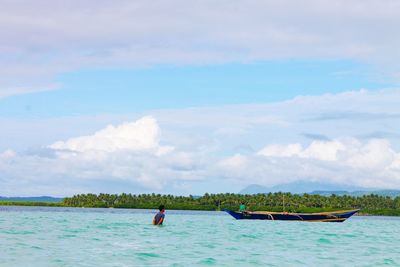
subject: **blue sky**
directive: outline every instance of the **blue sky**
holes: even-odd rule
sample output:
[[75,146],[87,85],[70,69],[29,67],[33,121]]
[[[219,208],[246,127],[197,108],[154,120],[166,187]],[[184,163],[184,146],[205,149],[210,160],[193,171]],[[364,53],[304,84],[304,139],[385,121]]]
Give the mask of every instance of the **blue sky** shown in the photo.
[[59,89],[31,94],[12,96],[1,100],[0,115],[6,117],[30,118],[85,115],[86,114],[111,113],[141,112],[151,109],[164,109],[235,104],[272,102],[286,100],[301,95],[319,95],[329,93],[335,93],[365,88],[372,90],[393,86],[393,84],[377,81],[370,75],[374,68],[368,65],[343,60],[309,61],[286,60],[288,61],[273,61],[243,64],[224,64],[200,66],[154,66],[146,68],[124,69],[98,69],[84,70],[62,74],[57,79]]
[[183,0],[161,1],[152,6],[145,1],[71,1],[67,3],[45,0],[41,3],[5,2],[0,11],[0,34],[2,38],[0,51],[0,195],[48,195],[63,196],[87,192],[202,194],[206,192],[236,192],[250,184],[269,186],[299,181],[307,181],[365,188],[400,188],[400,88],[400,49],[400,2],[390,0],[383,6],[380,1],[336,1],[334,5],[326,2],[256,1],[249,3],[226,1],[201,1],[195,6]]

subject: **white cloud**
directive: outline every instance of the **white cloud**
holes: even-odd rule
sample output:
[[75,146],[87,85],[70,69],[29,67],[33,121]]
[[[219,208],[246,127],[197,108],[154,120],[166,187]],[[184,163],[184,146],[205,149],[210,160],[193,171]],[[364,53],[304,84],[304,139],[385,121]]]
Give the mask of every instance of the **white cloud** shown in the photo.
[[301,144],[275,145],[276,144],[269,145],[259,151],[257,155],[268,157],[276,157],[280,158],[285,157],[296,157],[306,159],[313,159],[323,161],[335,161],[341,164],[345,164],[352,168],[367,169],[384,169],[394,164],[398,156],[400,155],[395,152],[388,141],[383,139],[374,139],[370,140],[364,144],[358,140],[353,138],[347,138],[343,140],[325,141],[313,141],[308,147],[303,148]]
[[159,140],[160,130],[156,120],[152,117],[144,117],[134,122],[126,123],[116,126],[110,125],[90,136],[83,136],[69,139],[66,141],[59,141],[49,146],[49,148],[57,150],[66,150],[80,152],[100,151],[105,152],[114,152],[122,150],[133,151],[154,151],[155,154],[160,155],[166,154],[174,149],[173,147],[163,146],[159,146]]
[[3,2],[0,12],[0,34],[2,38],[0,49],[0,70],[2,74],[0,82],[0,96],[20,93],[24,90],[13,90],[9,92],[7,88],[29,88],[53,83],[57,74],[68,71],[94,67],[137,67],[155,64],[203,64],[233,62],[245,62],[276,59],[348,59],[377,64],[377,70],[388,69],[392,73],[399,73],[400,66],[397,60],[399,56],[400,37],[397,30],[400,23],[400,10],[398,1],[365,1],[359,0],[350,2],[341,0],[334,3],[317,1],[253,1],[249,2],[213,1],[202,1],[195,4],[181,0],[149,2],[117,0],[111,3],[106,1],[79,1],[57,2],[46,0],[39,5],[35,3],[12,1]]
[[[155,191],[167,188],[171,189],[182,181],[193,181],[201,179],[196,173],[196,169],[202,160],[195,161],[190,152],[175,151],[174,147],[160,145],[161,131],[155,118],[148,116],[133,122],[124,123],[117,126],[109,126],[91,135],[72,138],[65,141],[59,141],[41,150],[18,154],[11,150],[7,150],[0,154],[0,180],[4,179],[1,194],[14,195],[17,191],[21,194],[38,194],[67,195],[79,192],[119,191],[136,190],[148,190]],[[35,190],[50,190],[51,188],[55,190],[44,192]],[[126,189],[120,189],[123,184]],[[101,186],[104,182],[108,186]],[[90,184],[89,188],[84,184]],[[29,185],[28,189],[25,185]]]
[[302,180],[303,181],[310,181],[324,183],[373,188],[400,188],[400,172],[398,165],[394,166],[395,162],[380,167],[374,166],[375,167],[361,168],[356,166],[352,166],[342,161],[317,161],[312,159],[290,158],[278,158],[246,156],[247,160],[246,169],[235,166],[231,166],[227,169],[223,164],[218,165],[217,173],[227,181],[233,182],[244,181],[248,184],[260,184],[270,186]]
[[281,145],[273,144],[265,147],[257,153],[260,155],[275,157],[286,157],[297,156],[301,156],[302,151],[303,149],[301,144],[297,144]]
[[346,150],[348,151],[347,155],[346,163],[354,168],[356,168],[368,170],[372,169],[379,170],[391,169],[393,164],[395,164],[396,158],[400,156],[400,154],[395,152],[391,147],[390,143],[386,140],[371,140],[364,145],[357,144],[353,147],[348,147]]
[[337,154],[341,152],[341,151],[345,149],[345,147],[341,142],[335,141],[329,142],[319,141],[315,141],[311,143],[311,144],[308,148],[304,150],[303,155],[303,157],[308,158],[313,158],[322,160],[331,161],[337,160]]
[[44,84],[42,85],[38,85],[34,87],[25,86],[23,87],[18,87],[4,88],[0,88],[0,98],[2,98],[14,95],[21,94],[35,93],[39,92],[46,91],[54,90],[58,88],[58,85],[54,84]]
[[[333,183],[340,183],[365,187],[374,187],[399,188],[400,184],[400,180],[399,163],[400,153],[395,151],[387,140],[377,139],[372,139],[365,142],[352,138],[346,138],[346,139],[327,142],[315,141],[303,149],[299,144],[277,145],[269,145],[264,148],[254,156],[248,156],[246,161],[247,165],[246,171],[233,165],[229,165],[229,173],[234,173],[237,178],[247,176],[255,182],[258,180],[259,182],[272,185],[276,184],[281,178],[292,180],[309,180]],[[229,161],[233,158],[229,158],[223,161]]]
[[9,149],[5,150],[4,152],[0,153],[0,159],[10,159],[16,156],[16,154],[13,150]]
[[228,170],[230,169],[235,170],[240,169],[244,170],[247,166],[248,161],[246,156],[239,154],[234,155],[234,156],[221,160],[217,165]]
[[321,160],[332,161],[337,160],[337,155],[342,149],[343,151],[345,147],[341,142],[337,141],[314,141],[306,148],[304,150],[301,144],[276,145],[277,144],[268,145],[257,153],[260,155],[274,157],[291,157],[296,156],[302,158],[312,158]]
[[[369,92],[364,90],[355,92],[298,98],[292,100],[269,104],[237,105],[218,107],[152,111],[144,119],[137,114],[132,114],[69,118],[32,121],[21,121],[0,120],[1,130],[0,151],[12,150],[0,153],[0,194],[10,194],[14,192],[24,192],[28,194],[55,194],[66,195],[83,192],[137,192],[152,191],[182,193],[181,188],[185,188],[185,193],[199,194],[207,191],[220,192],[229,191],[254,183],[273,185],[300,180],[324,181],[375,188],[400,188],[400,148],[398,127],[400,123],[400,89]],[[98,130],[109,124],[114,125]]]
[[[390,166],[389,167],[390,170],[394,170],[395,171],[400,172],[400,155],[397,155]],[[399,174],[400,176],[400,173]]]

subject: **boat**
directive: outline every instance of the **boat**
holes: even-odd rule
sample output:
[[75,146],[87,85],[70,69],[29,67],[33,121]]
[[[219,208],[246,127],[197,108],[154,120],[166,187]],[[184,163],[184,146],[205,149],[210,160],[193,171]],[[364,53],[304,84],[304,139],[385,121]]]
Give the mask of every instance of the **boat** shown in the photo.
[[230,210],[223,210],[236,219],[239,220],[247,219],[248,220],[278,220],[293,221],[316,222],[343,222],[355,214],[360,210],[358,209],[354,210],[347,210],[327,212],[313,213],[299,213],[277,212],[260,211],[254,212],[238,212]]

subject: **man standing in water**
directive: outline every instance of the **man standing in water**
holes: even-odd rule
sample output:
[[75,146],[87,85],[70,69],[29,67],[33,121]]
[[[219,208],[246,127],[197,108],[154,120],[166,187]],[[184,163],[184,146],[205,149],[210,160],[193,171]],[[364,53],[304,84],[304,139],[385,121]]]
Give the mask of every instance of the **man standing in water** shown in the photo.
[[165,216],[164,212],[165,214],[165,207],[164,205],[160,205],[159,207],[159,211],[155,216],[153,220],[153,225],[162,225],[164,221]]

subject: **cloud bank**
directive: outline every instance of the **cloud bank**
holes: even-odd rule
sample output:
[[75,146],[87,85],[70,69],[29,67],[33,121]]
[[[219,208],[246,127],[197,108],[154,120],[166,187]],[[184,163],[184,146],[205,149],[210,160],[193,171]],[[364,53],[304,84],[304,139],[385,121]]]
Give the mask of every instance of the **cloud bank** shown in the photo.
[[[44,143],[28,150],[14,151],[11,141],[16,131],[9,128],[10,135],[3,135],[10,149],[3,149],[0,153],[0,181],[3,186],[0,191],[2,195],[25,194],[40,194],[65,195],[84,192],[154,192],[185,194],[201,194],[207,191],[215,192],[238,191],[246,185],[255,183],[269,186],[301,180],[324,182],[374,188],[400,188],[400,143],[398,138],[400,121],[398,105],[400,98],[400,90],[385,90],[374,93],[363,90],[338,94],[296,98],[288,101],[269,104],[243,105],[175,110],[151,111],[148,116],[126,115],[121,118],[109,116],[97,118],[96,127],[91,126],[85,130],[85,125],[93,122],[93,118],[66,118],[62,121],[58,120],[41,122],[36,125],[39,132],[44,133],[49,129],[61,127],[53,136],[37,137]],[[69,137],[46,143],[48,139],[55,139],[67,130]],[[30,140],[23,134],[24,146],[29,148],[29,142],[37,144],[36,140]],[[22,123],[17,129],[25,133]],[[80,134],[73,134],[72,126],[78,126],[74,131]],[[6,130],[7,122],[0,122]],[[32,127],[29,121],[26,129]]]
[[[394,187],[398,188],[400,184],[400,172],[399,165],[400,153],[396,152],[388,140],[380,139],[372,139],[363,141],[353,138],[343,138],[339,140],[327,141],[312,141],[308,146],[304,147],[300,144],[290,144],[280,145],[274,144],[268,145],[262,149],[257,153],[258,159],[251,155],[250,158],[243,157],[241,161],[245,161],[252,166],[243,166],[243,164],[239,164],[239,169],[247,171],[247,175],[252,175],[252,169],[256,174],[263,170],[268,173],[266,166],[276,169],[282,174],[275,178],[290,177],[295,180],[304,180],[327,181],[332,183],[347,184],[373,188],[390,188]],[[235,163],[230,166],[235,172]]]
[[194,3],[180,0],[147,2],[119,0],[115,1],[56,1],[44,0],[36,3],[13,1],[3,1],[0,13],[0,33],[2,40],[0,47],[0,97],[37,91],[52,89],[58,74],[81,69],[105,67],[109,68],[140,67],[158,64],[208,64],[238,62],[254,62],[266,60],[299,59],[348,59],[376,65],[376,71],[388,72],[397,79],[400,72],[399,57],[400,37],[398,33],[400,22],[400,5],[398,1],[351,1],[326,2],[322,1],[264,1],[258,0],[242,2],[222,1],[201,1]]
[[[98,131],[92,135],[72,138],[65,141],[59,141],[46,147],[26,153],[19,154],[11,150],[7,150],[0,154],[0,176],[3,181],[3,194],[14,194],[17,186],[22,194],[35,194],[36,190],[45,190],[50,187],[54,193],[60,195],[97,190],[84,188],[85,183],[96,184],[106,183],[100,190],[107,191],[107,185],[113,183],[122,184],[121,190],[129,190],[134,189],[159,191],[168,183],[172,184],[181,180],[197,180],[194,169],[196,164],[190,154],[180,151],[174,151],[174,147],[160,145],[160,129],[155,118],[148,116],[133,122],[129,122],[116,126],[110,125]],[[111,191],[116,191],[112,186]],[[20,186],[29,185],[23,188]]]

